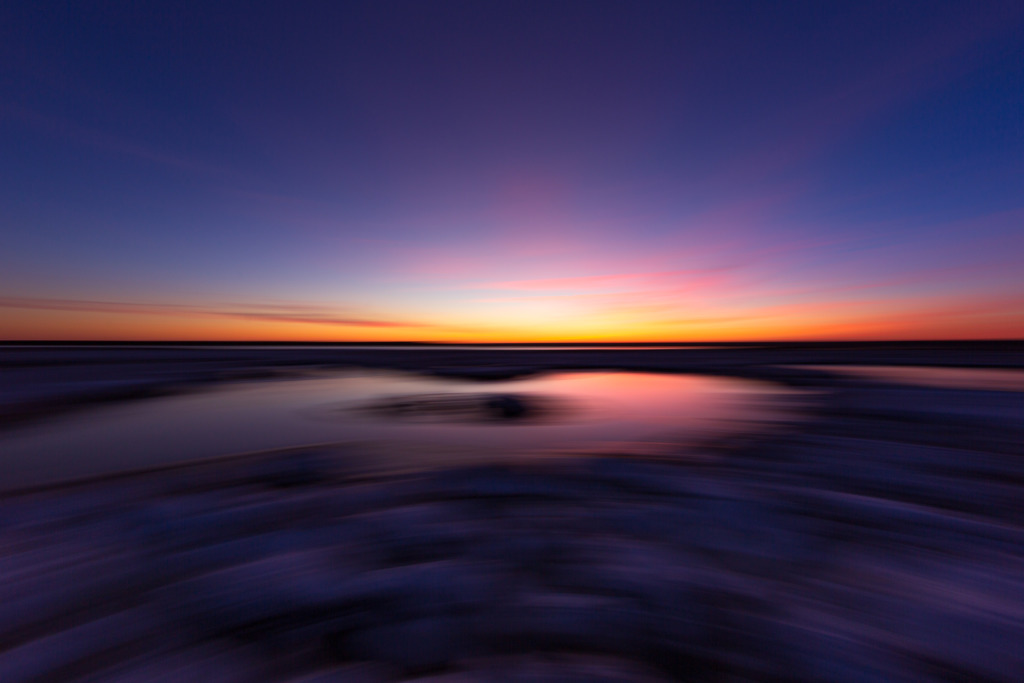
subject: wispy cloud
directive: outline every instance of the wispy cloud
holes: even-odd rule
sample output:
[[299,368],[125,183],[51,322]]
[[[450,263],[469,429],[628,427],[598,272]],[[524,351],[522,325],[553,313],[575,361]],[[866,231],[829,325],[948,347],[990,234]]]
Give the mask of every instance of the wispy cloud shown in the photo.
[[0,307],[7,308],[77,312],[117,313],[126,314],[166,314],[170,315],[187,314],[194,314],[202,311],[193,306],[172,304],[138,303],[52,298],[12,297],[0,297]]
[[383,328],[434,327],[434,325],[426,323],[408,322],[374,319],[338,316],[328,313],[318,313],[292,314],[269,311],[218,311],[212,314],[228,317],[280,322],[321,324],[328,325]]
[[437,325],[428,323],[346,315],[337,309],[305,304],[238,304],[222,306],[203,306],[167,303],[141,303],[51,298],[0,297],[0,308],[11,308],[75,312],[108,313],[134,315],[208,316],[246,319],[272,322],[314,324],[355,327],[394,328],[429,328]]

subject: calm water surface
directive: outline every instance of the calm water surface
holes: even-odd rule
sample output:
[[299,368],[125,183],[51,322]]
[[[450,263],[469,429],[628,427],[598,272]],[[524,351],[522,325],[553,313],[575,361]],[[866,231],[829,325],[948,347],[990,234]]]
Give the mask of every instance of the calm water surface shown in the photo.
[[830,365],[802,365],[797,367],[833,371],[850,376],[869,380],[930,387],[995,391],[1024,391],[1024,370],[989,368],[923,367],[905,366]]
[[[791,414],[795,392],[761,383],[728,378],[624,372],[560,373],[507,381],[479,383],[392,372],[348,371],[298,379],[226,383],[202,392],[99,407],[19,428],[0,436],[0,463],[4,489],[242,452],[324,443],[341,443],[365,461],[385,469],[436,466],[518,455],[625,450],[653,454],[685,454],[688,446],[707,439],[749,430]],[[480,415],[397,415],[366,408],[391,399],[446,396],[459,400],[482,394],[514,394],[552,409],[534,419],[480,419]]]

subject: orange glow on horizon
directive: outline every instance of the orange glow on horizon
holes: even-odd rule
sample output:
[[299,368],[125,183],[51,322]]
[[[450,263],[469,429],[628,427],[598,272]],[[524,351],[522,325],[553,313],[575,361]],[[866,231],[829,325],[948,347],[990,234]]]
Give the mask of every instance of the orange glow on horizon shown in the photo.
[[767,308],[744,318],[679,321],[637,318],[626,314],[567,317],[562,320],[545,319],[532,326],[518,315],[501,324],[493,319],[474,321],[469,318],[433,325],[390,323],[383,325],[368,325],[230,318],[214,315],[6,309],[0,334],[4,341],[50,340],[54,341],[285,342],[372,342],[495,343],[651,342],[856,341],[971,339],[1024,339],[1024,313],[1002,310],[965,311],[958,307],[910,312],[876,303],[865,310],[828,304]]

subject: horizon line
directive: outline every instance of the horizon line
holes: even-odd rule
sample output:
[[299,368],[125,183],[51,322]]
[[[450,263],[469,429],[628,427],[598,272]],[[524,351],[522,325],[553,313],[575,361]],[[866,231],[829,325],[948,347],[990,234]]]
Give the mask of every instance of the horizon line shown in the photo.
[[241,345],[340,346],[578,346],[637,346],[641,347],[662,346],[694,346],[703,345],[726,346],[818,344],[973,344],[996,343],[1024,343],[1024,338],[979,338],[975,339],[879,339],[873,340],[851,339],[761,340],[731,341],[699,340],[679,341],[513,341],[508,342],[494,341],[468,342],[464,341],[343,341],[249,340],[101,340],[93,339],[59,340],[34,339],[24,340],[9,339],[0,341],[0,346],[23,345]]

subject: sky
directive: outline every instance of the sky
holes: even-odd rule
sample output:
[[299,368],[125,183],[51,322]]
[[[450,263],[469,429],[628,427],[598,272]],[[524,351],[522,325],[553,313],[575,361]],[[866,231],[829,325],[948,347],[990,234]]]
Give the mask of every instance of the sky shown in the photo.
[[288,2],[34,2],[0,3],[0,340],[434,341],[464,342],[1024,339],[1024,4],[1016,0],[709,2],[623,0]]

